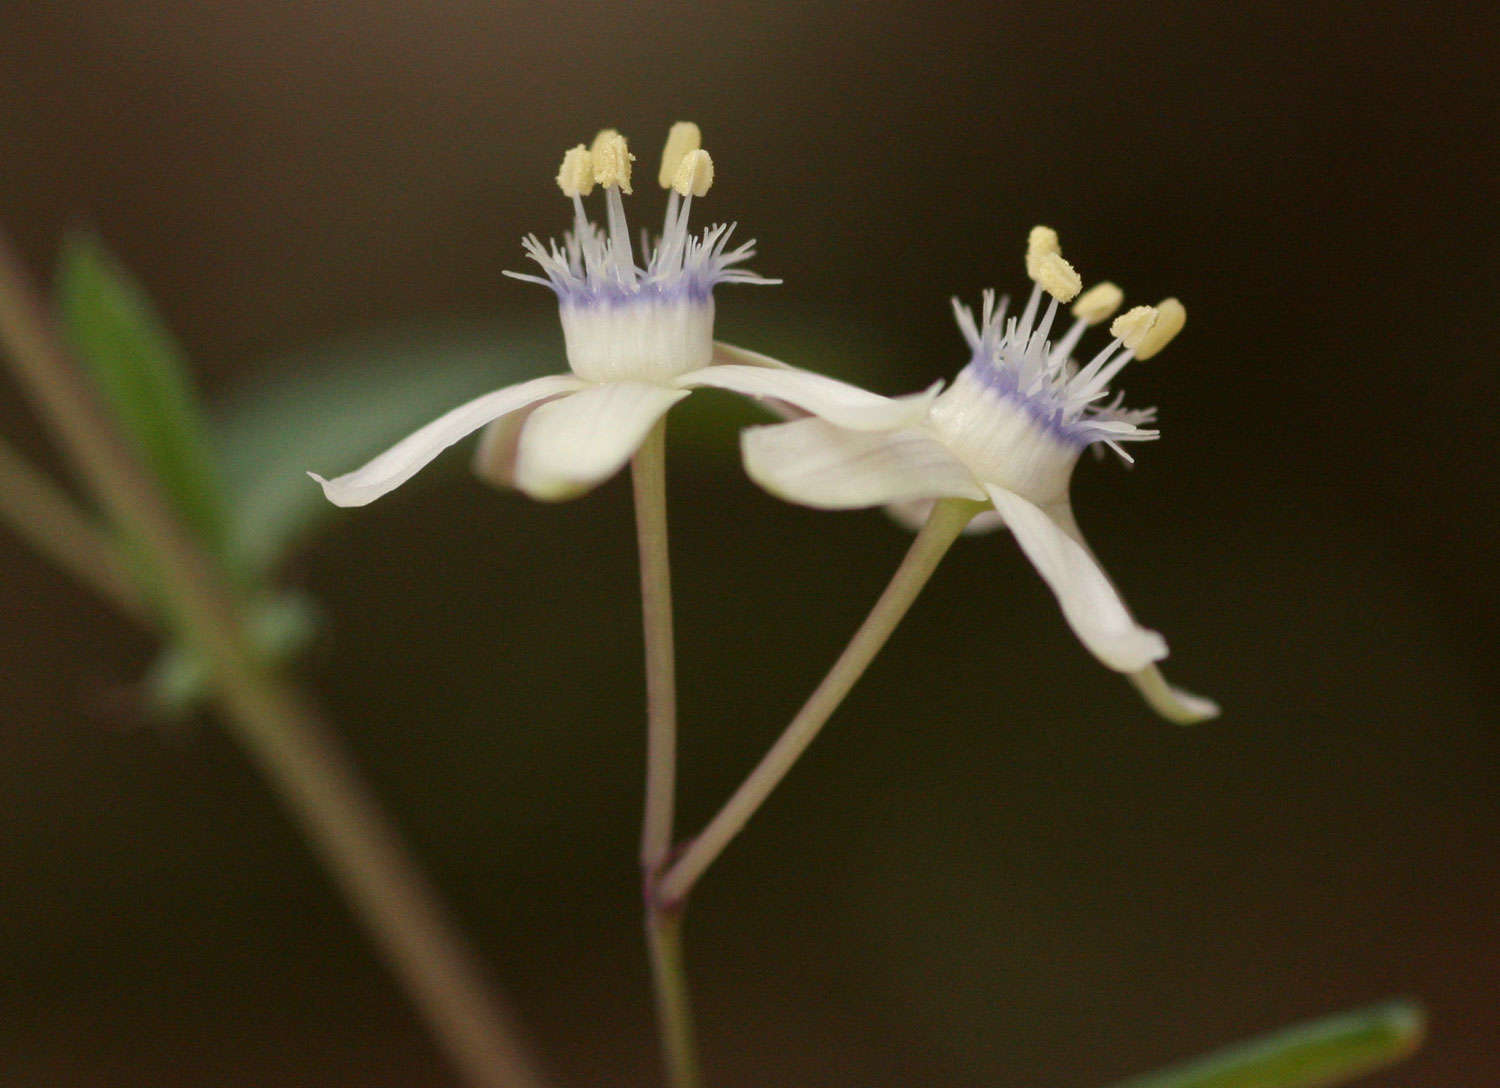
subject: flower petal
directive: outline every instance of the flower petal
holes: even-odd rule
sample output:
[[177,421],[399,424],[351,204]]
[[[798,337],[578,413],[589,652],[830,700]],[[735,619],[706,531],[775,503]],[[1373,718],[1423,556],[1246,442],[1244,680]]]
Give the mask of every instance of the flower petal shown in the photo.
[[450,446],[491,421],[542,399],[581,388],[584,383],[570,375],[555,375],[534,379],[481,396],[446,413],[407,437],[357,470],[331,480],[309,473],[323,488],[326,497],[336,505],[346,507],[361,506],[373,501],[404,483]]
[[494,420],[485,427],[475,449],[471,465],[474,472],[480,479],[494,487],[505,489],[515,488],[515,467],[521,433],[535,410],[554,397],[534,403]]
[[681,375],[676,382],[685,387],[711,386],[757,397],[766,397],[790,403],[839,427],[861,431],[884,431],[914,425],[922,419],[941,388],[941,381],[921,393],[895,398],[888,398],[822,375],[799,369],[774,369],[764,366],[716,365]]
[[649,383],[621,381],[599,384],[535,409],[521,433],[515,469],[515,485],[536,499],[558,501],[578,496],[615,474],[633,454],[656,422],[675,403],[688,395],[688,391]]
[[[914,532],[918,531],[926,524],[936,503],[932,497],[899,501],[886,505],[885,512],[902,527]],[[974,516],[962,531],[965,536],[983,535],[1005,527],[1005,523],[996,510],[984,509]]]
[[963,497],[982,501],[986,496],[967,469],[934,439],[916,430],[873,432],[842,429],[815,417],[787,423],[747,428],[740,437],[747,474],[767,491],[785,500],[824,509],[851,509],[919,498]]
[[1135,673],[1167,655],[1166,643],[1158,633],[1138,626],[1091,552],[1048,512],[1016,494],[996,485],[985,485],[992,503],[1011,529],[1019,545],[1058,598],[1065,618],[1083,643],[1105,665],[1120,672]]
[[1177,724],[1190,725],[1217,717],[1221,710],[1212,700],[1185,691],[1169,684],[1154,664],[1137,672],[1129,674],[1128,678],[1137,689],[1151,708],[1164,718]]
[[712,365],[749,365],[784,370],[794,369],[791,365],[769,356],[720,341],[714,341],[712,361]]

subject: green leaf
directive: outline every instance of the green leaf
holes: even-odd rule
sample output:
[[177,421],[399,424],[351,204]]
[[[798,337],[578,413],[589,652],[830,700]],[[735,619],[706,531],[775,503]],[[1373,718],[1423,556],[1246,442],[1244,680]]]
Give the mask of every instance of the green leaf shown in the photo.
[[[522,380],[566,369],[560,333],[552,320],[500,327],[486,323],[411,328],[343,339],[268,363],[265,377],[235,397],[222,415],[217,432],[230,496],[231,552],[252,571],[269,571],[312,532],[340,513],[306,475],[309,470],[332,476],[350,471],[441,413],[473,397]],[[464,457],[442,457],[433,469],[466,465]]]
[[[309,598],[297,592],[287,592],[253,603],[247,611],[245,630],[252,649],[272,666],[285,666],[301,655],[318,633],[319,613]],[[148,706],[160,719],[179,722],[198,709],[210,696],[210,676],[206,661],[186,643],[171,643],[158,655],[145,679]]]
[[161,483],[179,515],[211,553],[223,557],[228,537],[225,498],[205,420],[182,353],[138,284],[93,235],[75,232],[64,241],[56,282],[58,311],[66,338],[150,470]]
[[1113,1088],[1312,1088],[1344,1082],[1406,1057],[1421,1043],[1426,1018],[1417,1004],[1395,1001],[1300,1024],[1162,1070],[1121,1082]]

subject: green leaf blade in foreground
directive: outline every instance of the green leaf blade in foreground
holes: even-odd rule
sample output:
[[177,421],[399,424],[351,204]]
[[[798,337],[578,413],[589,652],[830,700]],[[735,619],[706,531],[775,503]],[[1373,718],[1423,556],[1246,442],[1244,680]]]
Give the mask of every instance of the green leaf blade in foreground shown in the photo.
[[[340,514],[306,473],[311,470],[332,477],[352,470],[440,414],[476,396],[533,377],[566,370],[560,334],[552,320],[498,324],[490,322],[412,328],[344,338],[272,362],[267,375],[232,399],[216,428],[231,500],[230,550],[249,570],[267,573],[316,530]],[[432,472],[467,464],[462,455],[441,458]]]
[[224,556],[228,524],[225,497],[207,424],[182,353],[142,289],[94,235],[75,232],[63,242],[56,285],[58,313],[67,340],[149,469],[162,485],[178,513],[212,554]]
[[1404,1058],[1419,1046],[1426,1026],[1423,1011],[1412,1002],[1394,1001],[1296,1025],[1157,1071],[1117,1083],[1111,1088],[1314,1088],[1342,1083]]

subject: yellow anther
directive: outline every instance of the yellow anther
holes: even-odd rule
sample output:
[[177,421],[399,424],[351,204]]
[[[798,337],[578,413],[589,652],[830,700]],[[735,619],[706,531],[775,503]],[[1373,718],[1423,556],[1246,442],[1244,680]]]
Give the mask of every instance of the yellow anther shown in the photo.
[[1158,316],[1156,322],[1135,349],[1135,354],[1138,359],[1148,359],[1161,351],[1181,330],[1184,326],[1186,318],[1185,307],[1175,298],[1167,298],[1157,305]]
[[604,142],[610,139],[621,135],[615,128],[605,128],[598,131],[590,145],[589,150],[592,155],[597,156]]
[[665,189],[674,187],[679,167],[686,155],[701,148],[701,133],[698,126],[691,122],[676,122],[670,128],[662,154],[658,178],[660,186]]
[[594,186],[594,177],[592,157],[587,148],[580,144],[566,151],[556,180],[564,195],[569,197],[589,195]]
[[1123,301],[1123,292],[1119,287],[1108,281],[1104,281],[1092,287],[1077,298],[1071,310],[1073,316],[1092,325],[1096,325],[1107,319],[1117,311]]
[[680,163],[673,182],[673,188],[680,194],[701,197],[707,193],[712,183],[714,175],[713,163],[707,150],[698,149],[690,152],[684,156]]
[[596,139],[592,152],[595,182],[606,187],[617,185],[623,193],[631,194],[631,163],[635,160],[628,150],[625,138],[612,130],[605,130]]
[[1043,258],[1050,254],[1060,254],[1060,246],[1057,232],[1051,228],[1043,226],[1036,226],[1029,232],[1026,259],[1026,267],[1028,276],[1035,281],[1039,279],[1040,264]]
[[1035,278],[1042,288],[1062,303],[1070,302],[1081,291],[1081,278],[1074,268],[1055,251],[1042,257],[1038,263],[1038,269]]
[[1122,341],[1127,348],[1134,349],[1139,346],[1157,321],[1158,313],[1155,307],[1148,306],[1138,306],[1115,318],[1110,327],[1110,332],[1116,338]]

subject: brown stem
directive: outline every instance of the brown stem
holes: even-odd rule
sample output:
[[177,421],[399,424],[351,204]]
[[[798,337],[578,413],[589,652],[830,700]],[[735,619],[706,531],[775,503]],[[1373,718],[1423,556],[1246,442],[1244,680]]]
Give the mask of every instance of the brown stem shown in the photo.
[[6,443],[0,441],[0,518],[40,553],[133,620],[147,626],[154,621],[118,552],[106,539],[90,517],[77,507],[73,500],[39,470]]
[[177,627],[211,666],[216,695],[237,740],[252,755],[322,858],[452,1062],[474,1088],[536,1088],[542,1083],[526,1061],[524,1048],[481,980],[474,956],[452,927],[397,836],[332,735],[257,658],[245,637],[239,600],[227,580],[174,515],[157,486],[113,424],[86,378],[61,346],[46,309],[4,233],[0,231],[0,337],[10,363],[71,462],[117,524],[136,541],[161,572],[164,601]]

